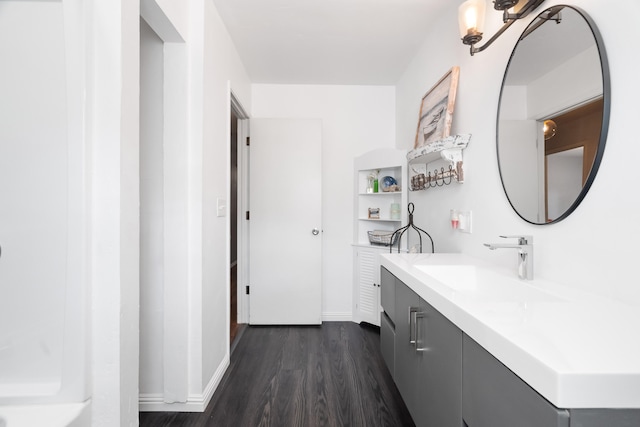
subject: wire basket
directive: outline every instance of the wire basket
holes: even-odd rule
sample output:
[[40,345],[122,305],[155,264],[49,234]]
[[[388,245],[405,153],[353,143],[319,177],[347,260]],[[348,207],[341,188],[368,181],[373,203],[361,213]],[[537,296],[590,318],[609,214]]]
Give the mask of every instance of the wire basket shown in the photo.
[[396,242],[397,238],[397,234],[392,231],[380,230],[375,230],[371,231],[367,231],[370,243],[374,245],[389,246],[393,246]]

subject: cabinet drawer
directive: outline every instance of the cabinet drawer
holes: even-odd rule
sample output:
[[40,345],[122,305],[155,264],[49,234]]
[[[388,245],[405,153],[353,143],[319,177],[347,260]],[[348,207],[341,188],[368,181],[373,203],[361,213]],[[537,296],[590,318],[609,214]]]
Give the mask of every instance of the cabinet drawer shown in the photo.
[[380,267],[381,271],[380,279],[381,287],[380,293],[381,297],[381,305],[383,309],[387,314],[392,323],[396,324],[395,311],[395,288],[396,288],[395,284],[396,280],[395,276],[384,267]]
[[387,315],[383,312],[381,315],[381,324],[380,331],[381,349],[382,355],[385,362],[392,377],[395,378],[395,330]]
[[463,417],[467,427],[486,427],[507,426],[530,427],[569,427],[569,415],[568,411],[556,408],[472,339],[464,334],[463,341]]

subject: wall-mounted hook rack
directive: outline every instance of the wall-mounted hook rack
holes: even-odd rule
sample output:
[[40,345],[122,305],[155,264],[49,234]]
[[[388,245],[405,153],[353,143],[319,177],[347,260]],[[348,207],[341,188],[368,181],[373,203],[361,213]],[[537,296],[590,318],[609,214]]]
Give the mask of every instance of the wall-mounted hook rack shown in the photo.
[[[462,154],[462,150],[467,147],[470,140],[471,135],[455,135],[434,142],[426,146],[415,149],[406,154],[409,166],[409,174],[410,190],[415,191],[435,187],[439,187],[451,184],[454,180],[459,183],[464,183],[464,175]],[[448,167],[444,166],[432,171],[427,170],[428,164],[439,160],[443,160],[448,163]]]
[[411,177],[410,188],[411,191],[417,191],[451,184],[454,178],[459,182],[457,170],[450,164],[447,171],[444,166],[439,169],[441,170],[435,169],[424,173],[414,170],[417,173]]

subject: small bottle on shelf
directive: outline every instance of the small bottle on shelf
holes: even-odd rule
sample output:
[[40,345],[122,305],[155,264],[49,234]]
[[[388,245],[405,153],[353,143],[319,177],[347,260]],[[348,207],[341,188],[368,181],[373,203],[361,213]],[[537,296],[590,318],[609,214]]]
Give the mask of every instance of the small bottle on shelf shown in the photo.
[[379,189],[379,184],[378,177],[380,172],[379,170],[374,173],[373,174],[374,179],[373,184],[373,191],[374,193],[378,193]]
[[376,182],[376,178],[374,174],[372,173],[370,174],[369,174],[367,178],[367,182],[366,193],[373,193],[374,191],[374,182]]
[[398,203],[392,203],[390,209],[390,218],[393,220],[400,220],[400,214],[401,216],[400,208],[400,204]]

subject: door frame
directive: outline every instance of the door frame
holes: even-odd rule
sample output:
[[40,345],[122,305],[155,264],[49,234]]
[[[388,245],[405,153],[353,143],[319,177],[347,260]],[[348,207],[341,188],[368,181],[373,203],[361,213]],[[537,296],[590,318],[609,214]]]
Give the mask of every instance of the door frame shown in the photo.
[[[237,310],[237,323],[247,324],[249,320],[249,296],[243,290],[245,285],[249,283],[249,225],[245,218],[245,212],[249,210],[249,148],[246,143],[249,133],[249,115],[229,85],[229,119],[232,110],[238,119],[237,138],[237,160],[238,164],[237,177],[237,232],[236,236],[237,248],[237,275],[236,280],[238,305]],[[228,173],[227,200],[231,200],[230,188],[231,172],[230,167]],[[230,267],[231,253],[230,238],[227,247],[227,263]],[[228,164],[230,164],[231,158],[230,144],[229,143]],[[227,228],[230,234],[230,218],[227,218]],[[230,271],[227,271],[227,284],[230,280]],[[227,319],[230,319],[230,312],[227,312]],[[230,311],[230,301],[226,308]],[[228,135],[232,134],[229,129]]]

